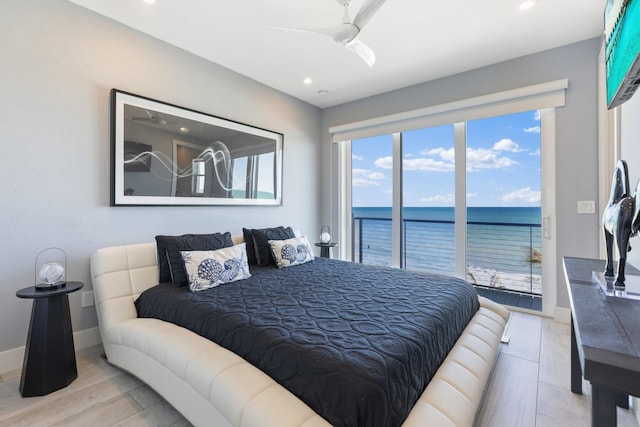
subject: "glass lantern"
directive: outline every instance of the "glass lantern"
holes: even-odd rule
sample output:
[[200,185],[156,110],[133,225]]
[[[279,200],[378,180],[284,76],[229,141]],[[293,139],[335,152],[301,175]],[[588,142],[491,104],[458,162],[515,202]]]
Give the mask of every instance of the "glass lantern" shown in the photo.
[[66,282],[66,267],[67,257],[65,251],[60,248],[53,247],[42,250],[36,257],[35,268],[35,287],[39,289],[49,289],[64,286]]
[[327,244],[331,242],[330,228],[326,225],[321,226],[320,243],[325,244]]

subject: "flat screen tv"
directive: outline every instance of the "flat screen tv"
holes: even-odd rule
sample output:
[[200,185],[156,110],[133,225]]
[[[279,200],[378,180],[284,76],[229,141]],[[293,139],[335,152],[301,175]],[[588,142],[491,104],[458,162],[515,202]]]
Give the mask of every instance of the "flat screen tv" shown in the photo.
[[605,41],[607,96],[608,109],[611,109],[630,99],[640,83],[640,0],[607,0],[605,11]]

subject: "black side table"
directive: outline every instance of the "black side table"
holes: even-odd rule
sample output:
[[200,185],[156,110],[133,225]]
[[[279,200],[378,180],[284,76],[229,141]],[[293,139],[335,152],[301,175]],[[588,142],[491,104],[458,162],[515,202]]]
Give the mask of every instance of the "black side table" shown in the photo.
[[62,286],[50,289],[39,289],[34,286],[24,288],[16,292],[16,296],[20,298],[33,299],[33,303],[29,330],[24,357],[21,380],[19,389],[22,397],[42,396],[65,387],[77,378],[77,372],[68,297],[68,294],[79,290],[84,286],[84,282],[67,282]]
[[333,242],[326,243],[318,242],[314,245],[321,248],[321,252],[320,256],[326,258],[330,258],[330,248],[336,247],[339,243]]

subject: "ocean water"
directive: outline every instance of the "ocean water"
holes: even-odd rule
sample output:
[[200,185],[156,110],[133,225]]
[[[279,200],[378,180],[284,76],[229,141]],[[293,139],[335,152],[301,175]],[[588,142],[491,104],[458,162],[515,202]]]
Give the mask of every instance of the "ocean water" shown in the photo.
[[[541,211],[539,207],[469,207],[467,210],[467,222],[474,222],[510,223],[531,224],[541,225]],[[403,211],[403,216],[405,220],[421,220],[454,221],[454,207],[405,207]],[[354,218],[360,218],[365,217],[370,218],[391,219],[391,207],[353,207],[352,211]]]
[[[526,275],[540,275],[540,262],[532,262],[532,258],[538,258],[541,251],[541,212],[539,207],[469,207],[467,211],[467,265],[472,268]],[[406,207],[403,212],[403,223],[405,238],[403,243],[405,268],[453,274],[455,258],[454,247],[454,207]],[[391,265],[391,207],[356,207],[352,209],[355,233],[354,248],[354,259],[368,264]]]

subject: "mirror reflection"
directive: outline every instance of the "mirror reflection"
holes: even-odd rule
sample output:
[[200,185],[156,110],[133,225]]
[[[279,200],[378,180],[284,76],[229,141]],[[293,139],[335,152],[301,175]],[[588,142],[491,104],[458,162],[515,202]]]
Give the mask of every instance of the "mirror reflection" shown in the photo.
[[[281,204],[280,185],[282,135],[264,130],[141,98],[138,103],[133,95],[116,92],[115,109],[121,108],[121,129],[118,129],[118,115],[116,110],[115,136],[115,204]],[[117,141],[120,134],[123,141]]]

